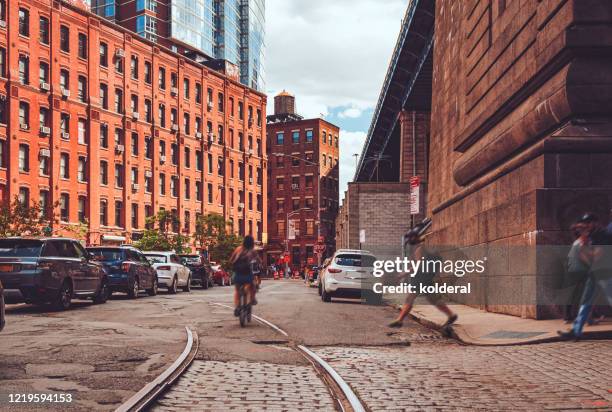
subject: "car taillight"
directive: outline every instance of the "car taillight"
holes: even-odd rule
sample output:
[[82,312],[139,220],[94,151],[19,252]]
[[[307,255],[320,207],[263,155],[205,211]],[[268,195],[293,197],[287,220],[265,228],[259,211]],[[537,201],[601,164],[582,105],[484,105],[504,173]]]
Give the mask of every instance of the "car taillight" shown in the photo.
[[156,269],[161,270],[167,271],[171,270],[171,267],[170,266],[160,266]]
[[121,265],[121,271],[124,272],[130,272],[131,262],[123,262]]
[[331,268],[327,270],[329,271],[327,272],[332,273],[340,273],[343,271],[340,269]]

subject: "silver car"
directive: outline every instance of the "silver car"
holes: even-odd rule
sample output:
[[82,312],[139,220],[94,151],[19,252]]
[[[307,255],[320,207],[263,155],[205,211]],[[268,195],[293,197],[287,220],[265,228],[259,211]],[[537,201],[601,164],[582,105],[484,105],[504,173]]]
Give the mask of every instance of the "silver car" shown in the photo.
[[363,250],[345,249],[341,249],[336,251],[328,263],[323,269],[320,275],[319,287],[321,298],[324,302],[330,302],[332,297],[355,298],[363,298],[363,291],[367,289],[374,279],[373,274],[373,268],[376,258],[371,252]]

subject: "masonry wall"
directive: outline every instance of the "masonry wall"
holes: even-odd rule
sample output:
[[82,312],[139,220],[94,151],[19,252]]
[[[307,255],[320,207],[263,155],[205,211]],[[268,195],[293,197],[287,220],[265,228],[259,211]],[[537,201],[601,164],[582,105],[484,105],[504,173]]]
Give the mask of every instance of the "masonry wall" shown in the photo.
[[[483,245],[509,251],[516,246],[531,247],[570,243],[569,225],[582,213],[591,209],[607,219],[612,197],[612,185],[609,168],[612,163],[612,118],[610,111],[612,100],[612,40],[612,3],[604,0],[569,0],[565,1],[507,0],[441,1],[436,2],[436,11],[428,210],[435,219],[430,243],[449,245]],[[490,274],[484,296],[496,296],[495,305],[482,302],[483,309],[534,318],[558,316],[557,308],[547,304],[558,270],[537,256],[517,264],[508,252],[503,265]],[[527,302],[523,305],[499,304],[505,302]]]

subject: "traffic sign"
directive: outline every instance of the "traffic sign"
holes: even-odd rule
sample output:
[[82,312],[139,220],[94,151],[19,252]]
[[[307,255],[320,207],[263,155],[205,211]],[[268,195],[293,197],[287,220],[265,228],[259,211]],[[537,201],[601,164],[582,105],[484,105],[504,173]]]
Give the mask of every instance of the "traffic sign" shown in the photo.
[[314,246],[314,249],[317,254],[320,254],[324,252],[326,248],[326,245],[324,244],[318,244]]

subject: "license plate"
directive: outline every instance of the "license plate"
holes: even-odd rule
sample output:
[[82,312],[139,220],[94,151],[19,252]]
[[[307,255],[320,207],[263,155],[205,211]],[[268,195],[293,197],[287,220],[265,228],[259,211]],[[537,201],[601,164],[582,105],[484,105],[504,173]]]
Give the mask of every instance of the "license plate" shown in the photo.
[[0,272],[13,272],[14,266],[10,264],[0,264]]

